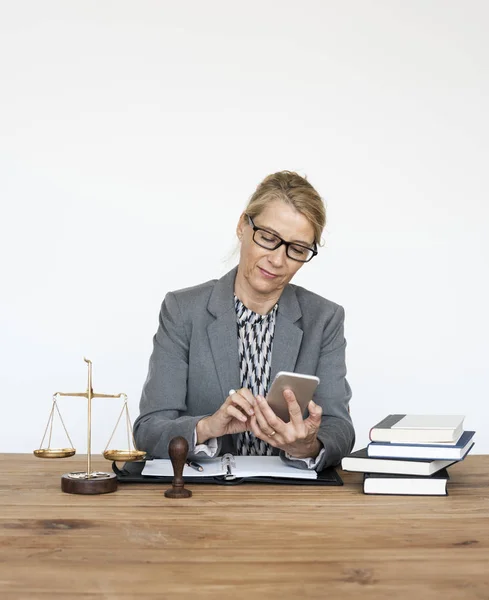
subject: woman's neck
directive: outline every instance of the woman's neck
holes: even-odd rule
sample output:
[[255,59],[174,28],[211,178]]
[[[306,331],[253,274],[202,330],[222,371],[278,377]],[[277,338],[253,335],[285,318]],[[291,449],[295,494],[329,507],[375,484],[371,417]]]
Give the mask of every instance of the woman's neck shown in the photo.
[[234,289],[234,293],[238,298],[247,308],[260,315],[265,315],[269,313],[278,301],[280,297],[280,293],[278,292],[272,295],[263,295],[258,293],[247,285],[242,283],[239,277],[236,277]]

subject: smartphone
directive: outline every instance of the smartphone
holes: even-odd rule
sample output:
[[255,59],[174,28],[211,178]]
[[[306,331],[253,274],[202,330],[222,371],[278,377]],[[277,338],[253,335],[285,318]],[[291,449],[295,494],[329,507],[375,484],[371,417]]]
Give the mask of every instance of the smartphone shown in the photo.
[[272,383],[266,399],[269,405],[273,410],[277,416],[281,418],[284,422],[289,422],[290,418],[287,403],[283,395],[284,390],[289,389],[293,391],[297,401],[301,408],[302,414],[304,416],[308,404],[312,398],[320,380],[317,376],[282,371],[277,373]]

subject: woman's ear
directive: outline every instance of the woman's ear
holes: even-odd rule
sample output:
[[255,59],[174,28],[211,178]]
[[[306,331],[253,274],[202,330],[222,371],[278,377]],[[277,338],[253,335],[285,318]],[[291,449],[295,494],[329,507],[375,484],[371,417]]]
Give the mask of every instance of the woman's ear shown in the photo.
[[244,232],[244,228],[246,223],[246,214],[242,213],[238,222],[238,224],[236,230],[236,234],[239,240],[241,240],[243,236]]

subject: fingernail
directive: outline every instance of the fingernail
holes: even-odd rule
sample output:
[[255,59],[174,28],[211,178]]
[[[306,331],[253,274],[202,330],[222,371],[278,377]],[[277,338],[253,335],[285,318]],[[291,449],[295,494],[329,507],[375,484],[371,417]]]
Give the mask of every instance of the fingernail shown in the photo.
[[259,404],[262,400],[261,396],[259,395],[255,397],[257,398],[256,399]]
[[240,419],[241,421],[245,422],[247,420],[246,416],[242,415],[241,414]]
[[251,409],[248,410],[249,415],[252,415],[250,416],[254,415],[254,411]]

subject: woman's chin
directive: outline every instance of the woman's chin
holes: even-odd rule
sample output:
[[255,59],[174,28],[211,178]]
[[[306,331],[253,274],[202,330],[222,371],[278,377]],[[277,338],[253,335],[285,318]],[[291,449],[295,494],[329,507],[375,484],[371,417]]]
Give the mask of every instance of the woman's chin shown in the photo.
[[260,272],[257,276],[253,278],[253,286],[257,292],[264,293],[270,292],[276,290],[278,281],[278,277],[274,278],[270,278],[264,277]]

